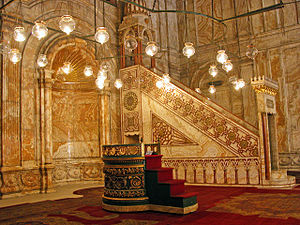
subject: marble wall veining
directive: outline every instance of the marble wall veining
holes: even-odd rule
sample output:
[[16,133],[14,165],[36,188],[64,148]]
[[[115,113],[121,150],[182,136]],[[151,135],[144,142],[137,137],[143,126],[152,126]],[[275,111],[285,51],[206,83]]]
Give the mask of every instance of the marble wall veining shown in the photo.
[[[276,97],[277,107],[277,144],[280,157],[280,164],[283,168],[297,170],[300,165],[298,160],[300,156],[299,147],[299,111],[299,63],[300,30],[299,21],[299,3],[287,1],[281,1],[285,4],[283,8],[224,22],[225,26],[202,16],[178,14],[178,23],[180,47],[185,41],[185,31],[187,25],[189,31],[190,39],[197,44],[196,54],[188,60],[182,57],[181,62],[181,82],[193,89],[200,87],[201,93],[210,99],[258,128],[257,108],[253,107],[256,103],[256,97],[250,85],[251,78],[255,76],[268,76],[279,83],[279,93]],[[203,0],[186,1],[177,1],[177,9],[191,9],[196,7],[197,11],[208,15],[212,15],[219,19],[224,19],[239,15],[273,5],[279,1],[254,0],[256,1],[244,0],[238,1],[234,0],[216,1],[210,2]],[[219,73],[214,79],[208,74],[209,65],[215,63],[216,51],[221,48],[225,49],[234,66],[232,72],[226,73],[219,66]],[[235,91],[232,84],[228,81],[233,77],[243,78],[247,84],[243,90]],[[259,51],[258,55],[253,61],[247,58],[245,54],[250,43],[254,44]],[[212,95],[207,91],[209,82],[220,82],[222,86],[216,86],[217,92]],[[186,17],[190,18],[186,24]]]

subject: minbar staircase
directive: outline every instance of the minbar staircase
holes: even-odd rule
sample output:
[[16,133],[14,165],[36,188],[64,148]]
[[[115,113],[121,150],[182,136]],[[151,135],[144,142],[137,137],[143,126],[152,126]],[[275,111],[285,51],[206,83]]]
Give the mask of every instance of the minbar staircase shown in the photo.
[[185,192],[185,185],[184,187],[185,180],[181,180],[173,179],[173,168],[162,168],[161,161],[162,155],[146,155],[145,158],[146,164],[145,177],[146,189],[149,200],[151,210],[157,211],[168,212],[172,213],[185,214],[196,211],[198,207],[197,196],[197,192]]

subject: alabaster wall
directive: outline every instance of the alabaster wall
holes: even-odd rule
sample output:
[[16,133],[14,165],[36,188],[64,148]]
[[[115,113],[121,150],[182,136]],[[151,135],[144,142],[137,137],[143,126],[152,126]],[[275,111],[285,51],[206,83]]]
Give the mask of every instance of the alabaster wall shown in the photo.
[[[200,87],[202,93],[210,99],[253,125],[257,127],[257,113],[255,96],[249,82],[252,76],[268,76],[279,83],[279,92],[276,97],[277,103],[277,126],[278,150],[280,154],[280,166],[289,169],[299,169],[300,152],[299,123],[299,94],[300,90],[299,79],[299,50],[300,44],[299,40],[300,32],[299,18],[300,2],[284,5],[284,8],[225,22],[225,26],[201,16],[177,14],[178,22],[180,48],[185,41],[186,33],[185,21],[188,20],[188,27],[189,37],[196,46],[196,54],[191,59],[181,58],[181,81],[192,89]],[[219,19],[224,19],[276,4],[279,1],[267,0],[257,0],[253,1],[247,0],[215,0],[212,8],[211,1],[199,0],[189,0],[185,1],[177,1],[177,9],[184,9],[191,10],[214,16]],[[220,72],[214,79],[209,76],[208,71],[210,65],[215,62],[216,52],[219,48],[224,48],[232,61],[234,66],[233,71],[228,73]],[[246,87],[237,92],[228,81],[232,76],[243,78],[246,82]],[[245,54],[250,43],[254,44],[260,52],[254,61],[247,58]],[[213,95],[208,93],[208,83],[212,81],[221,81],[222,85],[217,87],[217,93]],[[282,1],[286,3],[291,1]]]
[[[120,126],[120,109],[119,90],[114,88],[113,83],[118,76],[119,61],[118,54],[118,27],[121,22],[121,2],[117,6],[105,3],[105,23],[111,38],[108,43],[103,45],[96,44],[49,30],[48,36],[42,40],[38,40],[30,34],[33,25],[23,23],[28,37],[24,43],[15,43],[12,38],[13,29],[20,21],[3,16],[2,21],[3,40],[10,41],[11,47],[19,49],[22,54],[22,60],[15,65],[10,62],[7,55],[1,55],[1,97],[2,105],[0,183],[0,194],[11,194],[35,191],[40,192],[47,192],[57,184],[72,181],[102,180],[102,166],[100,144],[121,143]],[[38,19],[46,22],[47,26],[59,30],[58,23],[62,15],[71,14],[76,22],[76,29],[75,34],[79,36],[93,36],[95,28],[94,19],[94,1],[90,0],[55,1],[51,0],[35,1],[29,0],[20,2],[14,1],[8,5],[3,13],[33,22]],[[177,77],[176,61],[177,31],[176,15],[156,14],[151,16],[153,23],[148,25],[153,27],[155,31],[155,38],[163,49],[172,49],[157,60],[157,66],[160,71],[166,72],[173,70]],[[86,79],[82,73],[83,67],[90,62],[97,72],[102,61],[107,57],[111,68],[105,90],[101,92],[95,90],[94,78]],[[68,77],[58,73],[58,69],[66,60],[70,60],[76,64],[74,73]],[[47,54],[49,63],[45,69],[39,69],[36,64],[37,56],[42,53]],[[104,25],[102,4],[97,0],[96,26]],[[161,0],[159,8],[172,8],[174,3]],[[86,83],[77,87],[72,82]],[[151,8],[153,1],[147,2],[147,6]],[[173,56],[172,63],[168,63]],[[116,4],[115,0],[109,3]]]
[[[106,5],[106,24],[111,35],[109,51],[98,45],[96,54],[91,49],[91,44],[75,38],[51,31],[45,39],[38,40],[30,34],[32,26],[28,24],[23,24],[26,30],[27,40],[20,44],[13,41],[12,32],[18,21],[6,17],[2,17],[3,40],[11,42],[11,46],[20,50],[22,54],[22,60],[15,65],[10,62],[7,55],[1,56],[1,77],[2,85],[1,96],[2,106],[1,144],[0,191],[1,195],[31,192],[47,192],[54,187],[53,184],[72,181],[97,181],[102,180],[102,165],[100,157],[100,144],[119,139],[119,110],[117,106],[118,98],[118,91],[113,90],[105,94],[96,90],[94,81],[88,80],[92,86],[87,88],[80,85],[75,89],[66,85],[60,88],[56,83],[73,82],[85,82],[77,74],[81,74],[84,79],[81,68],[89,62],[99,69],[99,60],[95,65],[93,57],[108,57],[117,55],[116,44],[116,26],[118,18],[118,11],[114,6]],[[87,35],[94,30],[94,18],[86,15],[93,15],[94,10],[93,1],[22,1],[21,13],[18,2],[11,3],[5,10],[6,14],[20,17],[20,12],[24,19],[33,22],[37,19],[43,19],[49,27],[57,29],[60,17],[68,12],[75,18],[77,24],[76,35]],[[76,61],[75,76],[70,79],[61,79],[57,73],[57,66],[62,66],[64,60]],[[36,64],[37,57],[41,53],[47,54],[49,63],[45,69],[39,69]],[[117,61],[113,59],[110,63],[112,68],[110,76],[111,83],[117,76]],[[97,24],[103,24],[101,13],[98,8]],[[107,137],[100,137],[100,131],[104,126],[107,131]],[[100,118],[104,118],[104,110],[109,121],[100,121]],[[112,105],[111,110],[107,109],[104,105],[108,106]],[[65,48],[68,51],[60,51]],[[109,113],[112,109],[115,113]]]

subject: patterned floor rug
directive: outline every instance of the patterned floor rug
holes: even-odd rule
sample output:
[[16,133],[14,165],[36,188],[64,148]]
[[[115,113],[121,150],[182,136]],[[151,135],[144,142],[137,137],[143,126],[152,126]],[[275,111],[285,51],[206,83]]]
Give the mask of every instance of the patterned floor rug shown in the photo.
[[129,213],[121,213],[109,212],[102,209],[101,204],[101,196],[103,192],[103,188],[96,188],[79,190],[74,193],[82,195],[84,197],[73,199],[63,199],[55,201],[46,201],[30,204],[24,204],[11,207],[0,208],[0,224],[23,225],[58,225],[69,224],[73,225],[86,224],[102,224],[106,225],[115,224],[135,225],[190,224],[216,224],[220,225],[249,224],[276,224],[281,225],[296,224],[300,224],[300,190],[261,190],[254,188],[205,187],[187,186],[187,191],[194,191],[198,192],[198,199],[199,207],[196,212],[186,215],[177,215],[165,213],[151,212]]

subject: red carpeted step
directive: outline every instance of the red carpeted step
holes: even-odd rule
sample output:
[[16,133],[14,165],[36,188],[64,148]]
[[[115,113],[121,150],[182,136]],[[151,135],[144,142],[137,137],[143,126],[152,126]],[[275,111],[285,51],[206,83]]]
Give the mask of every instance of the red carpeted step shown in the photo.
[[170,189],[170,195],[176,195],[182,193],[186,192],[185,191],[184,186],[185,180],[168,180],[166,181],[165,181],[158,183],[164,185],[169,185]]
[[195,196],[196,196],[200,193],[196,192],[185,192],[183,193],[178,194],[174,195],[171,195],[171,197],[178,198],[189,198]]
[[160,169],[156,169],[146,170],[149,171],[155,171],[157,172],[158,182],[162,182],[168,180],[172,180],[173,178],[173,168],[158,168]]
[[146,169],[154,169],[161,168],[161,161],[162,155],[146,155],[145,157],[146,165]]

